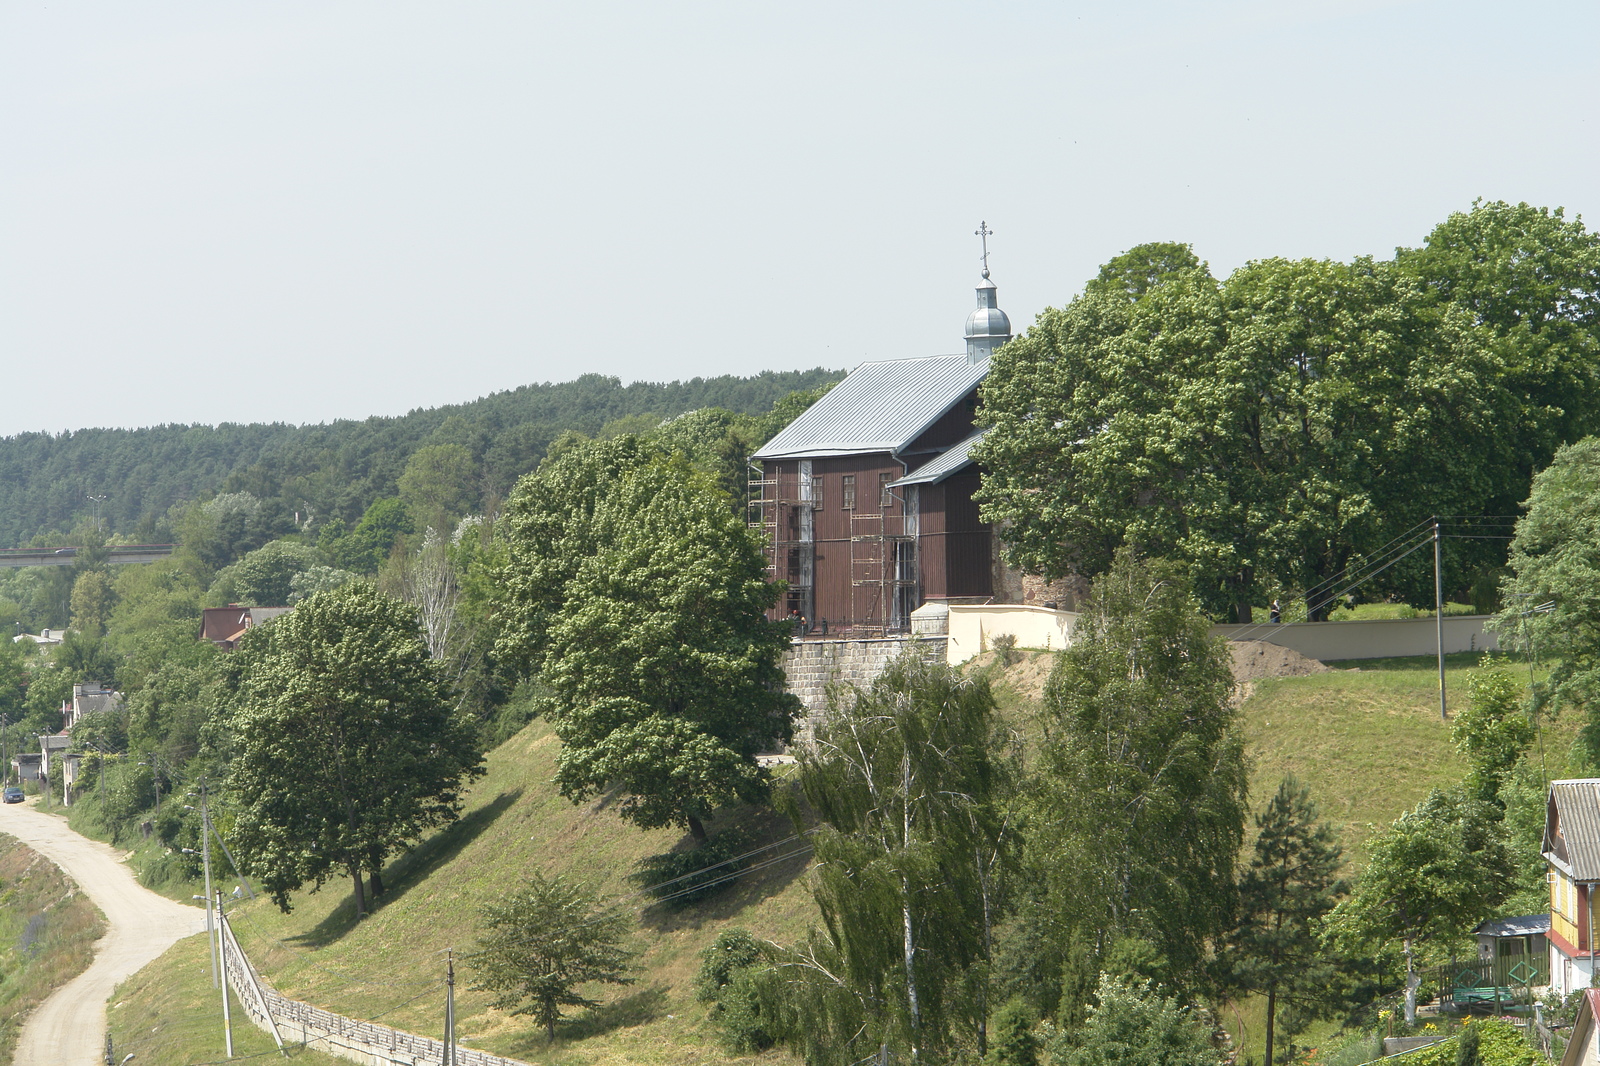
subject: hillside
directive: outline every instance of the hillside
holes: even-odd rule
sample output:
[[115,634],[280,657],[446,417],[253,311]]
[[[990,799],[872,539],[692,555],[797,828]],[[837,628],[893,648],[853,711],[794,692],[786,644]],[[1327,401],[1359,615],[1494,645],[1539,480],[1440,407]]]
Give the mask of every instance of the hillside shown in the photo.
[[412,411],[406,415],[301,426],[274,424],[167,425],[134,429],[87,429],[57,434],[39,431],[0,439],[0,546],[22,545],[38,534],[69,530],[90,513],[89,496],[105,496],[97,512],[111,534],[142,540],[171,535],[160,524],[173,504],[212,492],[245,490],[295,511],[354,522],[374,499],[393,495],[408,458],[419,447],[432,443],[462,444],[472,450],[484,496],[504,495],[518,476],[532,469],[550,442],[568,429],[592,435],[616,420],[634,417],[665,418],[707,406],[750,415],[762,414],[787,393],[834,383],[843,373],[820,369],[624,385],[616,378],[589,374],[568,382],[528,385],[466,403]]
[[[444,951],[471,947],[476,909],[532,868],[579,877],[618,897],[636,891],[628,876],[642,857],[686,843],[675,831],[642,832],[617,819],[604,800],[575,808],[549,785],[559,741],[538,721],[491,754],[488,775],[474,786],[464,820],[385,872],[392,891],[374,917],[352,929],[348,892],[342,881],[296,899],[293,913],[285,917],[263,902],[240,907],[237,928],[247,950],[283,992],[333,1009],[436,1035],[442,1024]],[[1445,726],[1437,720],[1436,679],[1428,659],[1355,663],[1324,673],[1259,681],[1240,710],[1253,763],[1252,806],[1261,807],[1286,771],[1308,783],[1358,865],[1370,833],[1461,772]],[[771,854],[789,857],[700,908],[674,913],[629,899],[639,914],[640,974],[634,986],[600,993],[610,1005],[568,1030],[552,1050],[528,1022],[487,1011],[483,994],[469,991],[470,969],[458,986],[460,1030],[469,1045],[543,1064],[671,1063],[724,1060],[690,987],[701,953],[724,927],[742,926],[771,939],[791,942],[816,918],[803,877],[806,858],[801,844],[778,847]],[[1041,652],[995,674],[1006,711],[1022,722],[1041,689],[1051,660]],[[156,989],[194,961],[179,948],[139,980]],[[1564,772],[1570,725],[1560,722],[1544,741],[1551,774]],[[753,819],[754,847],[789,838],[789,825],[770,817]],[[1448,684],[1461,695],[1472,656],[1451,658]]]

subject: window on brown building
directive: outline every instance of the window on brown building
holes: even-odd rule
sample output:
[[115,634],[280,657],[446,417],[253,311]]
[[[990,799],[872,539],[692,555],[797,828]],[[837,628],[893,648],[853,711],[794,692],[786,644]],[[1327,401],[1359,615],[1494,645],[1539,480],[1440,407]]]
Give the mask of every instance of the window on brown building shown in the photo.
[[882,471],[879,475],[880,491],[880,509],[887,511],[894,505],[895,499],[889,484],[894,480],[892,473]]
[[842,479],[842,510],[854,510],[856,506],[856,479],[854,475],[844,475]]

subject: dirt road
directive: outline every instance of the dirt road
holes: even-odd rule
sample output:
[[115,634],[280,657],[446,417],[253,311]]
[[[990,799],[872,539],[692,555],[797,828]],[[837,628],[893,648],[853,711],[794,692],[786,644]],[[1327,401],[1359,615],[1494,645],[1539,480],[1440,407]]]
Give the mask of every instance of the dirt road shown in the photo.
[[139,885],[114,848],[87,839],[69,829],[64,818],[35,809],[31,803],[0,805],[0,831],[12,835],[62,868],[99,907],[107,920],[107,934],[95,944],[95,959],[89,968],[50,997],[28,1019],[21,1032],[14,1062],[36,1066],[99,1066],[103,1061],[107,1000],[116,985],[165,952],[176,940],[205,930],[202,910],[161,897]]

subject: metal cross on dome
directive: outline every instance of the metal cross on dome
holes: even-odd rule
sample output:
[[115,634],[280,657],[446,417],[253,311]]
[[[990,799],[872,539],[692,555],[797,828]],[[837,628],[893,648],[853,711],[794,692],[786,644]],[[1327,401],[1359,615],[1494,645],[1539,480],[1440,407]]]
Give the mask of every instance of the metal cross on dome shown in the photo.
[[994,231],[988,228],[985,221],[981,221],[979,230],[973,233],[981,237],[983,250],[982,259],[983,264],[982,277],[988,280],[990,273],[987,264],[987,236],[994,234]]

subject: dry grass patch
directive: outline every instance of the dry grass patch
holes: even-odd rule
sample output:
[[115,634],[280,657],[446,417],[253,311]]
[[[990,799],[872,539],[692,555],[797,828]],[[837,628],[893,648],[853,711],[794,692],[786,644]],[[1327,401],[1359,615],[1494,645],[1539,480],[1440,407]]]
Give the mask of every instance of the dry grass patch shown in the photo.
[[18,1034],[27,1015],[57,989],[87,968],[93,957],[93,943],[104,933],[104,921],[99,911],[54,864],[11,837],[0,834],[0,1064],[11,1064]]

